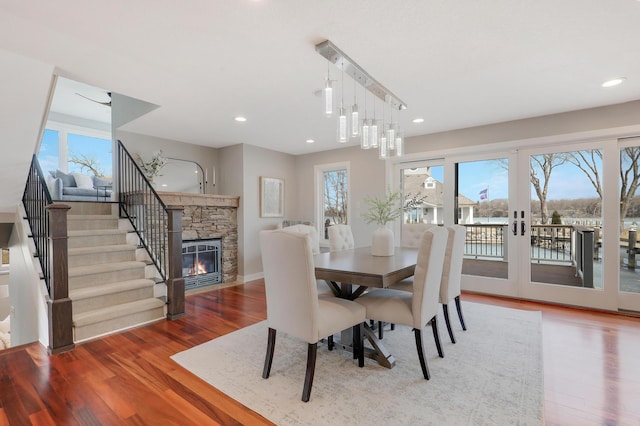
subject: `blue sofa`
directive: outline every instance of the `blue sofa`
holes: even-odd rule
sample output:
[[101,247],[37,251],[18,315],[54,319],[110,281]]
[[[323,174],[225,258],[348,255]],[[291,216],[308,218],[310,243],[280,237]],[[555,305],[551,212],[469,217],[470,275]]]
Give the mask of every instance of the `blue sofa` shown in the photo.
[[83,175],[75,173],[65,173],[59,170],[51,171],[47,181],[47,185],[51,196],[53,200],[72,201],[111,201],[112,189],[112,180],[93,176]]

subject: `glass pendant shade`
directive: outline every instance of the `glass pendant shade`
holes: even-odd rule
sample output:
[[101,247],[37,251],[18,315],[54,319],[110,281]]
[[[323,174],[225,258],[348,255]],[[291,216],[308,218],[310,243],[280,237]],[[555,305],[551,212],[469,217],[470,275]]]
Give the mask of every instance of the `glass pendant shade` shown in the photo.
[[380,138],[379,158],[384,159],[388,158],[388,153],[387,138],[385,134],[383,133]]
[[339,112],[338,130],[338,134],[339,142],[341,143],[345,143],[348,141],[347,132],[347,118],[346,114],[345,109],[344,107],[340,107]]
[[394,124],[390,124],[389,127],[387,134],[388,140],[388,148],[389,150],[393,150],[395,149],[395,145],[396,137],[395,128]]
[[369,120],[365,119],[364,118],[363,122],[361,134],[361,148],[364,149],[369,149],[370,147],[370,138],[369,131],[370,129],[369,124]]
[[404,154],[403,149],[403,138],[402,136],[399,132],[396,136],[395,143],[396,156],[400,157]]
[[331,117],[333,113],[333,92],[331,80],[327,77],[325,84],[324,90],[325,106],[325,113],[327,117]]
[[357,104],[352,105],[351,120],[351,134],[354,138],[355,137],[359,136],[360,132],[359,125],[360,125],[358,108]]
[[377,148],[378,146],[378,126],[377,121],[373,120],[370,127],[369,131],[370,135],[370,147],[373,148]]

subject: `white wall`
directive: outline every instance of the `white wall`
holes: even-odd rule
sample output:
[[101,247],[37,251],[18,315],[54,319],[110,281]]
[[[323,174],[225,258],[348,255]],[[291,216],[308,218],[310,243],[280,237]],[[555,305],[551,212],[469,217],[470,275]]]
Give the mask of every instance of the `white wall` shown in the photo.
[[618,128],[640,124],[640,101],[634,101],[625,103],[532,118],[444,132],[407,138],[405,142],[405,152],[409,154],[434,151],[500,142],[518,141],[524,139],[544,137],[592,131],[601,129]]
[[[248,281],[262,277],[262,267],[258,237],[259,231],[265,229],[274,229],[283,218],[261,218],[259,208],[260,176],[284,179],[285,183],[285,218],[299,218],[298,181],[295,156],[261,148],[249,145],[242,145],[243,156],[242,163],[243,185],[240,202],[241,207],[242,221],[238,224],[242,223],[242,234],[238,234],[242,241],[242,256],[239,249],[239,274],[244,281]],[[222,168],[235,167],[233,163],[224,163]]]
[[[117,130],[115,136],[114,140],[121,140],[126,148],[135,159],[137,154],[141,155],[145,160],[149,160],[155,151],[162,150],[165,156],[185,160],[197,162],[202,167],[207,170],[208,180],[205,193],[210,194],[218,194],[218,187],[213,185],[215,180],[213,176],[214,168],[219,175],[218,158],[217,149],[183,142]],[[237,194],[228,194],[231,195],[239,195]]]
[[371,236],[377,225],[366,225],[361,216],[365,211],[363,200],[364,196],[382,194],[386,191],[385,168],[385,161],[379,159],[377,150],[363,150],[357,146],[348,148],[303,155],[296,157],[296,169],[298,184],[298,195],[297,199],[299,215],[302,219],[316,220],[314,216],[315,211],[314,166],[318,165],[349,161],[350,167],[349,185],[351,193],[350,198],[351,204],[349,222],[352,228],[356,247],[367,246],[371,244]]
[[46,298],[46,289],[43,280],[40,280],[34,259],[32,241],[27,237],[28,232],[19,212],[15,219],[15,226],[10,241],[10,298],[14,311],[11,318],[11,342],[13,346],[39,341],[45,346],[48,346],[48,324]]
[[53,66],[14,54],[0,49],[0,68],[1,72],[0,85],[0,146],[2,153],[0,157],[0,178],[2,182],[2,188],[0,192],[0,212],[14,213],[16,207],[21,201],[32,156],[39,142],[40,132],[47,107],[52,80]]

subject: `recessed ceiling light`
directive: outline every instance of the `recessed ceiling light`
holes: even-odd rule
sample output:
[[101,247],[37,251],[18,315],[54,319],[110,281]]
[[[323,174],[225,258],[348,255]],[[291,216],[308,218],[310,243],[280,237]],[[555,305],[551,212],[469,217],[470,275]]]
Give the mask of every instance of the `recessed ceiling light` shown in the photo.
[[242,116],[237,116],[233,119],[235,119],[235,121],[240,122],[245,122],[247,121],[246,117]]
[[424,122],[424,118],[416,118],[412,120],[412,122],[418,124],[416,123],[420,123]]
[[309,144],[311,144],[315,142],[315,140],[313,139],[307,139],[305,142]]
[[167,184],[161,184],[162,187],[166,187],[169,185]]
[[616,86],[622,83],[626,80],[626,77],[618,77],[620,78],[615,78],[604,82],[601,86],[604,87],[611,87]]

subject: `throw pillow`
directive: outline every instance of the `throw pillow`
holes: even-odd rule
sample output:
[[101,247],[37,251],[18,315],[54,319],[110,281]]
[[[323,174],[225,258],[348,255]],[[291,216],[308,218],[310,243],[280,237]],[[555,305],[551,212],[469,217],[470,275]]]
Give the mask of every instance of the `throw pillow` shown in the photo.
[[59,178],[62,180],[63,186],[64,187],[76,187],[76,182],[74,177],[72,174],[68,174],[63,172],[57,169],[55,178]]
[[93,181],[92,177],[90,176],[77,173],[71,173],[74,179],[75,179],[76,185],[78,188],[85,189],[92,189],[94,188]]
[[102,178],[95,176],[93,176],[93,184],[94,188],[105,189],[105,187],[111,187],[113,182],[109,179]]

